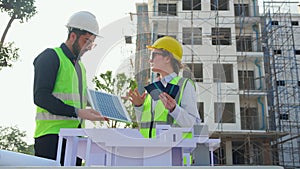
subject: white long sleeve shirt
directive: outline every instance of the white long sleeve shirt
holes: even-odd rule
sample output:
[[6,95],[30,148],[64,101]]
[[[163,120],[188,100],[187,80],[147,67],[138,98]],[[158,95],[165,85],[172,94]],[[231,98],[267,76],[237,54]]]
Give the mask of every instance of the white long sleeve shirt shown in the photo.
[[[181,105],[176,104],[176,106],[173,112],[169,112],[169,113],[176,121],[179,126],[184,127],[192,127],[195,123],[199,124],[201,120],[198,112],[196,91],[194,85],[188,80],[184,89],[182,96]],[[174,78],[178,75],[174,72],[164,77],[161,81],[164,86],[164,87]],[[136,115],[138,123],[141,119],[141,115],[143,110],[143,106],[139,106],[141,107],[135,107],[135,108]],[[152,100],[152,111],[155,108],[157,101]]]

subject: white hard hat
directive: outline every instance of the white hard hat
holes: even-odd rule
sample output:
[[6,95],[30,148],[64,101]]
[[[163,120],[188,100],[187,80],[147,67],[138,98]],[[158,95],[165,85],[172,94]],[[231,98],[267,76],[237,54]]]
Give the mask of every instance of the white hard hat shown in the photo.
[[70,17],[66,26],[69,28],[76,28],[78,29],[87,31],[95,35],[99,36],[99,26],[95,16],[91,13],[87,11],[80,11],[76,13],[75,13]]

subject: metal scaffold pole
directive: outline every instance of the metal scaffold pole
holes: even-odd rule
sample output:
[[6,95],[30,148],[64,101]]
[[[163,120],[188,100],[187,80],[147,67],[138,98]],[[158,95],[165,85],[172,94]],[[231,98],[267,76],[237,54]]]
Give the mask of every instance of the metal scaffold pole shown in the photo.
[[273,148],[276,149],[278,154],[275,161],[277,165],[283,166],[287,168],[294,168],[300,166],[300,146],[299,117],[300,107],[299,103],[300,99],[299,78],[299,67],[298,69],[299,62],[296,56],[295,49],[294,29],[292,22],[292,15],[290,9],[292,5],[298,4],[298,2],[286,1],[264,1],[264,7],[265,31],[264,35],[265,49],[264,56],[268,66],[269,82],[268,87],[270,112],[271,118],[270,124],[277,132],[287,133],[287,135],[283,137],[279,137],[273,144]]

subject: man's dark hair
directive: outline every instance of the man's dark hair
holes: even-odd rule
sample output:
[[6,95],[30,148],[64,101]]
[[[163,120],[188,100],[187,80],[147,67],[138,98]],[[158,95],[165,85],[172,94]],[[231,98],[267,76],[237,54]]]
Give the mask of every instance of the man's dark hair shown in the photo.
[[89,32],[81,29],[75,28],[70,28],[68,29],[69,31],[68,36],[68,40],[70,38],[70,34],[73,32],[79,37],[82,35],[88,34],[87,33],[92,35],[93,34]]

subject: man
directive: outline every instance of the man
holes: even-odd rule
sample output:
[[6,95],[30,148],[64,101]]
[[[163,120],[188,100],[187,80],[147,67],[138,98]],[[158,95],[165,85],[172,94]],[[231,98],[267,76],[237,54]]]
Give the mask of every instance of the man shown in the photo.
[[[92,109],[86,109],[87,102],[86,91],[87,86],[85,70],[84,66],[80,60],[80,57],[86,52],[94,47],[94,41],[99,32],[99,27],[96,18],[92,13],[85,11],[81,11],[72,15],[67,23],[68,33],[68,37],[65,43],[62,43],[60,47],[45,50],[36,57],[34,61],[34,102],[37,106],[36,119],[36,127],[34,136],[35,140],[35,144],[34,147],[36,156],[52,159],[56,159],[57,148],[58,144],[58,134],[61,128],[81,128],[83,124],[81,119],[85,119],[94,121],[101,120],[109,120],[105,117],[101,116],[100,112],[98,112]],[[81,165],[81,161],[78,161],[77,165]],[[61,160],[62,166],[64,162]]]

